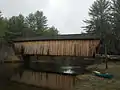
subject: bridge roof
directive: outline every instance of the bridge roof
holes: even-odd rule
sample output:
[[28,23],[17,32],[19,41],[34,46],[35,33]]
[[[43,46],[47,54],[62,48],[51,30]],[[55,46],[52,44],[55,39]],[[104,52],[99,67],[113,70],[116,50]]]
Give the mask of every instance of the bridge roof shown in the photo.
[[54,40],[99,40],[100,38],[98,36],[90,34],[63,34],[63,35],[49,36],[43,36],[31,37],[27,38],[29,37],[24,38],[26,37],[22,38],[18,38],[13,40],[15,42],[21,42],[34,41],[41,41]]

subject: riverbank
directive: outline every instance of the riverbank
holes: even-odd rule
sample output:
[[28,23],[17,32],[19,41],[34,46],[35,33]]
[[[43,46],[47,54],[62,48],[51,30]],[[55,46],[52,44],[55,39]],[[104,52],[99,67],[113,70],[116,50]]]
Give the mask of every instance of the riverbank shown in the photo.
[[116,63],[111,62],[109,63],[108,64],[108,68],[109,69],[105,70],[105,65],[104,63],[97,65],[92,65],[87,68],[92,71],[95,70],[97,70],[103,72],[109,73],[114,75],[114,78],[112,79],[107,79],[98,77],[93,75],[94,74],[79,75],[78,78],[79,78],[81,82],[76,86],[76,90],[89,90],[87,89],[92,90],[120,90],[120,62],[116,62]]

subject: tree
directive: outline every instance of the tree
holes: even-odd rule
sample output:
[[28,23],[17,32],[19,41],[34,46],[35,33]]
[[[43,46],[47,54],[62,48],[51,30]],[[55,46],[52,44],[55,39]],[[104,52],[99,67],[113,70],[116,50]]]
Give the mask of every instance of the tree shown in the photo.
[[54,26],[50,27],[47,27],[47,19],[43,14],[43,12],[38,11],[33,14],[31,13],[30,12],[29,16],[25,17],[21,14],[20,14],[17,16],[13,16],[8,19],[1,16],[3,15],[0,12],[0,38],[5,38],[5,40],[10,41],[13,39],[20,37],[33,37],[42,35],[46,36],[50,36],[57,35],[58,33],[57,27],[56,29]]
[[[86,27],[85,25],[85,29],[88,33],[92,33],[100,36],[101,41],[103,42],[104,47],[104,51],[106,58],[107,56],[108,50],[109,46],[108,48],[110,42],[110,38],[109,39],[108,36],[110,37],[112,35],[111,23],[111,19],[110,14],[111,14],[111,10],[110,6],[111,6],[110,2],[107,0],[96,0],[92,5],[89,10],[89,12],[90,20],[86,20],[84,21],[87,25]],[[106,68],[108,68],[107,63],[107,57],[105,60],[106,64]]]
[[20,14],[19,16],[12,16],[8,21],[8,32],[6,32],[6,39],[10,40],[18,37],[21,37],[22,33],[24,29],[25,27],[26,29],[26,25],[24,20],[24,16]]
[[118,0],[112,0],[113,4],[112,8],[113,12],[112,14],[113,16],[113,23],[114,35],[116,35],[116,39],[119,40],[120,40],[120,34],[119,36],[120,32],[120,1]]
[[119,51],[120,53],[120,47],[119,49],[120,41],[120,30],[119,32],[120,26],[119,27],[120,23],[120,1],[118,0],[110,0],[112,1],[110,13],[109,18],[108,16],[109,21],[110,25],[109,23],[110,28],[109,32],[105,33],[105,36],[108,38],[106,40],[109,42],[107,47],[108,47],[109,52],[111,52],[113,54],[120,54]]
[[3,16],[2,18],[2,13],[0,11],[0,39],[3,39],[4,35],[5,37],[5,32],[7,32],[7,18],[6,20]]
[[109,48],[111,47],[108,47],[109,43],[111,43],[111,41],[109,40],[114,39],[109,37],[113,37],[112,25],[111,20],[112,19],[111,16],[111,3],[107,0],[98,0],[96,1],[92,4],[92,5],[89,10],[89,14],[90,18],[91,19],[83,21],[88,25],[84,27],[86,32],[95,34],[100,36],[101,40],[102,40],[104,45],[107,44],[108,49]]
[[107,30],[111,30],[110,23],[111,23],[110,20],[110,6],[111,6],[109,1],[107,0],[98,0],[94,2],[90,8],[89,11],[90,20],[85,20],[84,22],[88,25],[84,27],[86,31],[90,33],[94,33],[98,35],[104,36],[105,33],[110,32]]
[[47,20],[46,16],[44,16],[42,11],[38,11],[36,12],[33,14],[34,13],[30,13],[28,17],[26,17],[26,23],[27,23],[29,28],[30,28],[35,32],[37,33],[35,34],[41,35],[47,27]]
[[[120,52],[120,46],[119,48],[120,44],[120,1],[118,0],[112,0],[112,5],[113,3],[112,10],[113,21],[113,25],[112,28],[113,26],[114,35],[116,38],[115,42],[115,46],[118,52],[119,52]],[[117,53],[119,54],[120,54],[120,53]]]
[[22,37],[26,38],[33,37],[37,36],[36,33],[31,30],[31,28],[24,28],[22,32],[21,38]]
[[58,35],[59,31],[57,30],[58,29],[53,26],[49,28],[45,30],[44,29],[43,35],[46,36],[53,36]]

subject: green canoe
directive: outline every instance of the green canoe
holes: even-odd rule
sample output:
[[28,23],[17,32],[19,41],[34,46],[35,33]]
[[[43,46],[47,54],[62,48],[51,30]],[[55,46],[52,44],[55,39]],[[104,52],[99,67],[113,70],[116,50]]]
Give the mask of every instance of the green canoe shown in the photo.
[[113,77],[113,75],[111,74],[105,73],[101,73],[97,71],[94,71],[95,76],[101,77],[104,78],[112,79]]

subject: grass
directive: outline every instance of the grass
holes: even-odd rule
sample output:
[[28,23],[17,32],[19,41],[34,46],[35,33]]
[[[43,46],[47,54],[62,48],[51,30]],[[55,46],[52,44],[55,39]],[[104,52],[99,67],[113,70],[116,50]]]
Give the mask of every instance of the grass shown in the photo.
[[87,89],[92,90],[120,90],[120,64],[116,63],[108,63],[109,68],[106,70],[105,68],[105,64],[101,64],[97,66],[97,67],[96,69],[96,65],[93,65],[88,68],[88,69],[92,70],[90,71],[96,70],[109,73],[114,75],[114,78],[110,80],[110,79],[101,78],[93,75],[92,74],[79,76],[77,77],[81,79],[82,77],[82,82],[78,82],[80,83],[76,86],[76,90],[89,90]]

